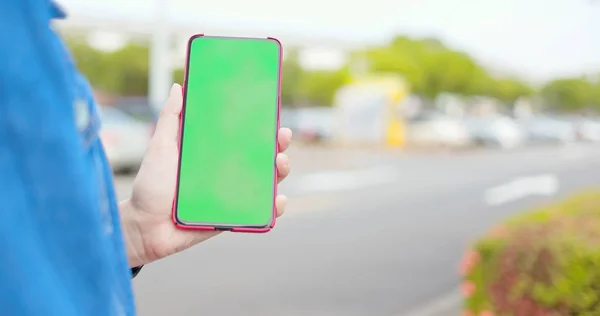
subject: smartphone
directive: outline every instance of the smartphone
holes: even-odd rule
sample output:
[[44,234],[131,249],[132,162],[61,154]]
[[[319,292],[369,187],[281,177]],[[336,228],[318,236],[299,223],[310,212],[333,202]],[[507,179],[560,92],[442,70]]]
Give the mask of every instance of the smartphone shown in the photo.
[[274,226],[276,217],[275,200],[277,189],[277,172],[275,161],[278,150],[277,136],[279,127],[282,45],[275,38],[242,38],[193,35],[188,42],[184,88],[184,103],[180,122],[179,149],[179,162],[176,190],[173,205],[173,221],[181,229],[220,230],[238,232],[267,232]]

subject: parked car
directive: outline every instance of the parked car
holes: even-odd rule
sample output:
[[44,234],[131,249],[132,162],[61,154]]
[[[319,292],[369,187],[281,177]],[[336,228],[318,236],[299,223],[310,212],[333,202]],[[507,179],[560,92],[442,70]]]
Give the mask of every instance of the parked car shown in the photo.
[[155,122],[159,116],[155,112],[148,104],[132,104],[122,105],[117,108],[129,115],[133,118],[140,121],[148,123]]
[[289,128],[295,133],[297,133],[298,129],[298,112],[296,109],[290,108],[282,108],[280,112],[280,126]]
[[149,99],[145,96],[127,96],[125,97],[119,97],[116,101],[114,105],[119,109],[128,114],[134,118],[144,123],[150,124],[154,129],[158,119],[158,113],[149,103]]
[[567,119],[574,125],[574,127],[578,141],[579,140],[591,142],[600,142],[600,121],[598,118],[581,116],[572,116]]
[[472,138],[476,144],[487,146],[494,146],[502,148],[513,148],[522,144],[525,140],[525,134],[520,127],[514,120],[507,116],[496,114],[492,115],[465,117],[463,120]]
[[139,121],[119,109],[110,107],[102,107],[100,111],[102,122],[102,126],[100,132],[100,137],[105,149],[106,154],[110,164],[115,172],[127,172],[136,169],[140,165],[146,150],[153,131],[153,125]]
[[321,141],[331,139],[333,136],[334,120],[332,108],[320,107],[312,107],[310,108],[300,108],[296,110],[294,119],[295,127],[301,139],[307,141]]
[[569,143],[577,140],[577,129],[575,125],[567,120],[551,116],[535,116],[521,120],[520,123],[526,132],[528,140],[535,143]]
[[152,128],[152,134],[155,128],[158,118],[158,113],[155,112],[149,104],[145,103],[126,103],[118,106],[118,109],[124,112],[133,118],[145,124],[147,124]]
[[420,113],[410,119],[407,130],[407,141],[411,144],[421,146],[439,146],[462,147],[471,144],[471,138],[464,124],[458,119],[447,116],[442,113],[431,111]]
[[596,142],[600,142],[600,120],[596,119],[583,119],[578,127],[577,133],[578,133],[580,139],[586,141]]

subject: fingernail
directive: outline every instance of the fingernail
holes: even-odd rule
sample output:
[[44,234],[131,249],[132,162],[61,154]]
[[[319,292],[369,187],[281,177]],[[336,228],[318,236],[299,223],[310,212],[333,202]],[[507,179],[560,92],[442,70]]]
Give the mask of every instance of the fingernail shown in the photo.
[[280,195],[279,200],[280,198],[280,204],[281,202],[284,206],[286,204],[288,199],[287,200],[287,196],[283,195]]
[[173,94],[181,92],[181,89],[179,85],[180,84],[174,83],[171,88],[170,93]]

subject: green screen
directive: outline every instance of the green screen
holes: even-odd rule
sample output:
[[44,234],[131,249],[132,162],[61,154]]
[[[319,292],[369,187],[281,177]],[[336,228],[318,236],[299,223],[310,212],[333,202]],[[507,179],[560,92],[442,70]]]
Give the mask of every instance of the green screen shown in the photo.
[[208,37],[196,37],[190,44],[188,62],[179,177],[179,186],[177,200],[177,218],[182,224],[199,225],[264,227],[270,223],[273,215],[274,199],[276,142],[279,86],[280,46],[275,40]]

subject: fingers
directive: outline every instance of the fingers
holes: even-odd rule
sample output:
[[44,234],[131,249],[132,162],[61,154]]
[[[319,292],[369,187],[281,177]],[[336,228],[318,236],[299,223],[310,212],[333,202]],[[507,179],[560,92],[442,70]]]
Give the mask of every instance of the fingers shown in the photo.
[[287,155],[283,153],[279,153],[276,157],[277,175],[277,179],[278,183],[285,179],[289,174],[290,172],[289,159]]
[[292,133],[291,129],[287,128],[280,128],[278,133],[279,151],[280,152],[284,152],[289,146],[291,142],[292,137]]
[[[276,160],[276,164],[278,172],[278,183],[284,179],[288,176],[290,172],[289,159],[287,155],[283,153],[289,146],[292,138],[292,131],[288,128],[281,128],[278,135],[279,147],[280,153],[277,154]],[[275,202],[276,206],[277,217],[283,215],[287,201],[287,197],[283,195],[278,195]]]
[[176,140],[178,135],[179,125],[179,119],[182,108],[183,100],[183,95],[181,86],[178,84],[174,84],[170,90],[170,94],[161,112],[156,126],[155,137],[161,139]]
[[276,198],[275,204],[276,204],[277,217],[280,217],[284,213],[286,202],[287,204],[287,197],[283,195],[278,195]]

